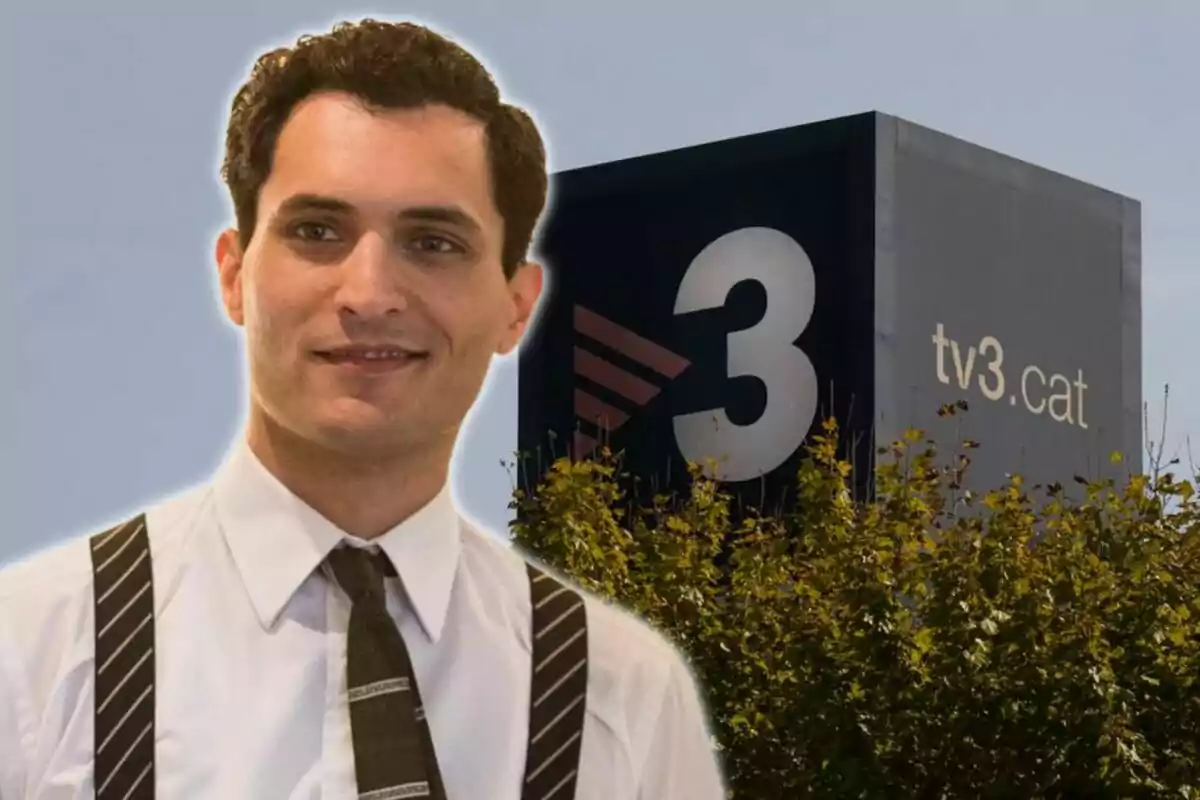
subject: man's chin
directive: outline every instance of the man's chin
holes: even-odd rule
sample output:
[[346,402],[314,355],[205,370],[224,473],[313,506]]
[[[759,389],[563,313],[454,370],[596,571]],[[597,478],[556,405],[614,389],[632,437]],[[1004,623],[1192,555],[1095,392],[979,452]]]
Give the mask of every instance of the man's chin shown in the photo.
[[327,413],[313,420],[310,427],[315,438],[331,449],[348,454],[388,454],[412,445],[414,436],[413,426],[403,423],[397,414],[384,412],[376,408],[340,408],[337,413]]
[[351,396],[345,396],[331,399],[312,408],[316,423],[337,428],[356,429],[395,425],[411,412],[393,399],[391,402],[383,402]]

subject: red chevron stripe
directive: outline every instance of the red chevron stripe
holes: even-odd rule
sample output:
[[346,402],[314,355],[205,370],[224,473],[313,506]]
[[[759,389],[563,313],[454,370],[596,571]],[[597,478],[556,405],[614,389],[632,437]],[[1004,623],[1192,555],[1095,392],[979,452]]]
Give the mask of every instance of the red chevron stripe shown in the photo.
[[627,413],[604,402],[583,390],[576,389],[574,393],[574,406],[576,415],[604,430],[613,431],[623,425],[630,418]]
[[575,459],[581,459],[586,457],[595,449],[598,444],[597,440],[579,431],[574,431],[573,452]]
[[645,405],[659,393],[660,389],[632,374],[577,346],[574,350],[575,373],[580,375],[640,405]]
[[574,324],[578,332],[670,378],[675,378],[691,364],[688,360],[586,308],[576,305],[574,309]]

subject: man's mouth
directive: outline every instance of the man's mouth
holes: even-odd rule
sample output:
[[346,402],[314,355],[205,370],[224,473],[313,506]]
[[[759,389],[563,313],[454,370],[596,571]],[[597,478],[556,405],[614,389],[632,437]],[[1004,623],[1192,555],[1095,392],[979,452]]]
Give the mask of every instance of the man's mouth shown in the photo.
[[426,358],[429,353],[390,346],[355,346],[315,351],[318,357],[333,364],[373,366],[384,367],[401,365]]

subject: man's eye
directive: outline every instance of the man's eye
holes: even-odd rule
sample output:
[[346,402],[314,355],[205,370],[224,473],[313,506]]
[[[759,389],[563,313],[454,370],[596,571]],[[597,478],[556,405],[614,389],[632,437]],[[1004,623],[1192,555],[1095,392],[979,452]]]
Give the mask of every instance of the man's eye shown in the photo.
[[445,254],[460,253],[465,250],[457,243],[440,235],[432,234],[424,234],[413,238],[411,246],[416,250],[424,254]]
[[314,222],[299,222],[290,226],[289,232],[293,237],[304,241],[321,242],[329,242],[338,240],[336,232],[331,225]]

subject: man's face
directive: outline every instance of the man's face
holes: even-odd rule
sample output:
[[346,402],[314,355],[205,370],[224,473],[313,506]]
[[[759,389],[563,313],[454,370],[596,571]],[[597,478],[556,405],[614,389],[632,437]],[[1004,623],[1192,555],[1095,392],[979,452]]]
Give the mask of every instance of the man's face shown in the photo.
[[485,129],[475,118],[441,105],[408,110],[369,110],[345,94],[321,93],[298,105],[279,135],[270,176],[260,191],[257,228],[244,254],[238,246],[236,230],[222,233],[217,250],[223,300],[231,320],[246,329],[252,391],[252,412],[307,439],[347,453],[391,453],[409,447],[451,442],[479,391],[493,354],[508,354],[518,342],[541,290],[541,268],[528,263],[506,280],[500,261],[504,225],[493,199]]

